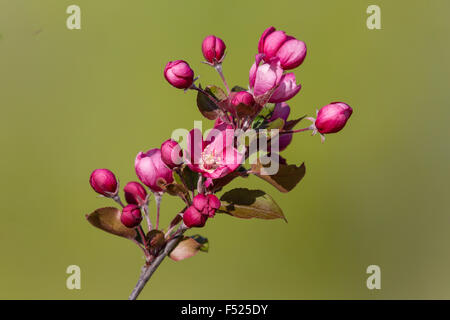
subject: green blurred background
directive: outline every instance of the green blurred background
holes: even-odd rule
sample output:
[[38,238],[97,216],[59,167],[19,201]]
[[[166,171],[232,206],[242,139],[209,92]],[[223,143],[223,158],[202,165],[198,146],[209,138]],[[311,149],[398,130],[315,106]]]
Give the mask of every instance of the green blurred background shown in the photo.
[[[249,186],[264,189],[275,197],[290,222],[241,220],[223,214],[209,221],[206,228],[197,231],[210,239],[210,252],[179,262],[165,261],[141,295],[146,299],[333,299],[450,298],[449,133],[449,21],[449,0],[418,1],[225,1],[174,1],[0,0],[0,104],[1,177],[0,298],[49,299],[125,299],[134,287],[142,262],[141,253],[132,242],[96,230],[83,219],[85,214],[112,203],[96,196],[87,183],[91,170],[104,167],[113,170],[123,183],[136,179],[133,162],[137,153],[160,145],[175,128],[192,128],[194,120],[200,119],[192,92],[186,94],[167,85],[161,73],[167,60],[187,59],[203,84],[220,84],[219,77],[202,62],[201,40],[210,33],[224,38],[229,51],[223,67],[229,83],[247,86],[248,74],[262,30],[272,25],[307,42],[309,56],[295,74],[304,87],[290,103],[294,116],[314,115],[316,109],[338,99],[354,107],[354,113],[343,133],[329,135],[325,144],[307,134],[299,134],[284,154],[291,163],[306,163],[307,175],[294,191],[283,195],[257,177],[233,182],[232,186]],[[67,290],[65,268],[73,263],[82,267],[82,290]],[[366,267],[372,264],[381,266],[382,289],[370,291],[366,286]],[[82,30],[66,29],[66,8],[73,3],[81,7]],[[366,8],[373,3],[381,6],[382,30],[368,30]],[[183,205],[178,199],[165,197],[162,206],[164,223]]]

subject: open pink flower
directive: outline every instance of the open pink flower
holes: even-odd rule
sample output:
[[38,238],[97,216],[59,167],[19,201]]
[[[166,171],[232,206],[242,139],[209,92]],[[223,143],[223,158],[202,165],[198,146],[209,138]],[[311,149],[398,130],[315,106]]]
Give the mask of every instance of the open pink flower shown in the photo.
[[276,103],[283,102],[288,100],[292,98],[299,92],[301,88],[300,84],[297,85],[295,75],[294,73],[287,73],[282,76],[278,87],[272,95],[269,102]]
[[219,130],[217,129],[212,129],[206,140],[203,140],[202,132],[198,129],[194,129],[190,131],[187,141],[188,148],[185,153],[186,155],[186,162],[191,170],[201,173],[205,178],[216,179],[223,177],[237,169],[244,159],[244,155],[236,150],[234,147],[234,130],[230,129]]
[[279,59],[275,57],[266,63],[260,64],[262,60],[262,53],[255,56],[255,62],[252,66],[249,73],[249,83],[255,97],[257,97],[265,94],[272,90],[274,90],[269,100],[272,103],[277,103],[286,101],[294,97],[301,89],[301,85],[296,83],[295,73],[290,73],[284,74]]

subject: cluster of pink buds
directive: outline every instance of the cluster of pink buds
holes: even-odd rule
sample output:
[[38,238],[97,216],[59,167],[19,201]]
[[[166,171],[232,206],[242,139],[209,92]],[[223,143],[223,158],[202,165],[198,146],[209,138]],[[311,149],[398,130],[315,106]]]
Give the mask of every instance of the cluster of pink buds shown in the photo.
[[211,194],[206,195],[202,194],[199,194],[193,198],[193,204],[184,212],[183,218],[184,224],[188,227],[203,227],[208,219],[214,217],[215,213],[220,207],[221,204],[219,199],[215,195]]
[[[122,204],[119,194],[119,184],[114,174],[106,169],[95,169],[90,176],[90,185],[98,193],[117,202],[122,208],[120,212],[114,208],[100,208],[87,217],[92,224],[109,232],[129,238],[136,242],[145,253],[147,266],[161,255],[170,254],[177,244],[177,237],[186,241],[198,241],[193,245],[185,246],[173,254],[176,260],[193,255],[204,243],[205,239],[201,237],[185,239],[183,235],[187,229],[204,227],[207,221],[218,213],[225,213],[239,218],[284,219],[282,211],[272,198],[263,191],[238,188],[224,193],[220,199],[215,195],[236,178],[246,178],[252,174],[265,180],[282,192],[290,192],[305,175],[305,166],[288,165],[279,153],[291,145],[295,133],[311,131],[313,135],[319,133],[323,141],[324,135],[338,132],[344,128],[353,111],[350,106],[342,102],[333,102],[318,110],[316,118],[308,117],[290,118],[293,109],[286,103],[298,94],[301,88],[293,71],[305,61],[307,50],[304,42],[270,26],[263,32],[257,46],[257,52],[249,71],[248,89],[239,86],[229,87],[224,75],[222,66],[226,55],[226,44],[220,37],[210,35],[203,39],[201,49],[205,64],[214,68],[221,78],[224,88],[214,85],[203,86],[194,84],[197,79],[190,65],[184,60],[169,61],[164,68],[164,77],[172,87],[197,93],[197,108],[206,119],[215,121],[213,127],[205,138],[200,129],[192,129],[183,137],[184,149],[176,140],[168,139],[158,148],[152,148],[145,152],[139,152],[135,158],[134,169],[140,182],[133,181],[126,184],[123,191],[127,205]],[[166,229],[160,228],[159,223],[161,198],[166,194],[182,199],[183,206]],[[251,163],[251,167],[245,167],[245,160],[260,154],[277,157],[283,176],[277,176],[278,172],[268,172],[262,162]],[[151,223],[149,204],[152,195],[156,201],[156,224]],[[238,144],[239,134],[246,133],[250,140],[247,144]],[[313,123],[301,129],[294,129],[304,118]],[[266,149],[263,151],[259,138],[266,137]],[[146,233],[142,227],[143,215],[149,228]],[[250,149],[256,145],[257,150]]]

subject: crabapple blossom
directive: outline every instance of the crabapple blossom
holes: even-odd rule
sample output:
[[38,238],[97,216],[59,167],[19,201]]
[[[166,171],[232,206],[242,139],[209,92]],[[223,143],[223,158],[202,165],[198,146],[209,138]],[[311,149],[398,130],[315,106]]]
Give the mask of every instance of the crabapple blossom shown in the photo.
[[186,210],[183,215],[183,221],[185,225],[189,228],[196,227],[202,227],[205,225],[209,215],[205,215],[198,211],[194,206],[189,206]]
[[339,132],[345,125],[348,120],[352,114],[353,110],[350,106],[345,103],[341,102],[334,102],[323,107],[318,111],[317,118],[315,121],[315,126],[318,132],[322,134],[326,134]]
[[183,163],[181,148],[177,142],[171,139],[167,139],[161,146],[161,158],[162,160],[168,167],[172,169],[178,166]]
[[163,191],[157,183],[161,180],[166,183],[172,183],[173,179],[172,170],[167,167],[161,158],[161,153],[160,149],[154,148],[156,149],[151,149],[144,153],[143,152],[139,152],[135,160],[135,167],[136,173],[139,179],[154,192],[159,192]]
[[104,196],[108,197],[112,197],[117,193],[118,185],[117,180],[114,174],[110,170],[106,169],[95,169],[91,174],[89,182],[94,191]]
[[264,60],[269,61],[273,58],[277,57],[280,61],[281,67],[285,70],[293,69],[300,65],[305,59],[307,51],[305,43],[291,36],[286,35],[284,31],[277,30],[273,27],[268,27],[263,33],[259,41],[258,47],[258,51],[260,54],[264,54]]
[[221,204],[219,199],[215,195],[211,194],[205,195],[203,194],[199,194],[193,198],[193,206],[201,213],[211,218],[214,217],[216,210],[219,209]]
[[164,69],[164,76],[169,83],[173,86],[180,89],[185,89],[189,88],[193,84],[194,78],[194,73],[187,62],[183,60],[172,61],[168,62]]
[[128,204],[142,205],[145,201],[147,197],[147,192],[143,186],[139,183],[134,181],[127,183],[124,188],[124,190],[125,198]]
[[141,212],[138,206],[134,204],[129,204],[123,208],[122,213],[120,217],[122,224],[129,228],[134,228],[138,226],[141,222],[142,221],[142,217]]
[[202,51],[203,55],[208,62],[212,64],[217,64],[222,62],[226,48],[226,46],[222,39],[219,38],[213,35],[209,35],[203,40],[202,45]]

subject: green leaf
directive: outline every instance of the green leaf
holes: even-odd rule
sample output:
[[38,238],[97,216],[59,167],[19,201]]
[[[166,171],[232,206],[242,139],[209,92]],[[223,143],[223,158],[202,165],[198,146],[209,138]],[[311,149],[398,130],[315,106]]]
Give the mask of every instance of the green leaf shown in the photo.
[[190,237],[199,243],[203,245],[200,247],[200,251],[204,252],[208,252],[209,250],[209,242],[207,238],[205,238],[198,234],[191,236]]
[[205,91],[212,95],[214,97],[219,101],[222,101],[227,99],[227,96],[223,90],[219,87],[212,85],[205,87]]
[[301,121],[306,117],[306,115],[297,119],[286,121],[286,122],[283,129],[287,131],[291,130]]
[[258,115],[254,120],[251,126],[253,129],[257,129],[262,127],[264,123],[265,119],[264,116]]
[[235,86],[231,89],[231,92],[237,92],[246,91],[248,90],[240,86],[237,85]]
[[209,247],[208,243],[208,239],[202,237],[197,235],[190,237],[185,236],[171,252],[169,256],[172,260],[177,261],[183,260],[190,257],[194,256],[200,251],[207,252]]
[[260,190],[250,190],[246,188],[237,188],[223,194],[221,198],[221,206],[220,211],[221,211],[236,217],[246,219],[256,218],[261,219],[284,219],[287,223],[287,221],[280,207],[276,203],[271,196]]
[[132,228],[128,228],[123,225],[120,220],[121,211],[119,209],[112,207],[104,207],[96,210],[90,214],[86,215],[86,219],[95,227],[112,234],[116,235],[133,240],[137,238],[137,232]]
[[217,105],[205,94],[199,91],[198,90],[197,97],[197,105],[199,110],[203,116],[210,120],[214,120],[218,117],[219,113],[219,109]]
[[[199,180],[199,175],[198,173],[191,170],[187,165],[183,165],[181,169],[180,170],[182,178],[186,186],[189,190],[190,191],[197,188],[198,178]],[[179,183],[183,184],[182,183],[181,179],[178,177]],[[174,176],[178,176],[178,174],[177,175]]]
[[241,173],[237,170],[235,171],[230,173],[221,178],[215,179],[213,181],[213,185],[212,190],[213,192],[217,192],[221,190],[222,188],[230,183],[236,178],[242,176],[240,177],[244,177],[249,176]]
[[289,165],[279,164],[279,169],[277,173],[273,175],[264,175],[264,167],[259,161],[255,164],[251,164],[251,172],[262,179],[270,183],[280,191],[286,193],[290,191],[302,180],[305,175],[306,170],[303,162],[300,166],[293,165]]
[[283,128],[285,124],[285,122],[283,119],[279,118],[275,119],[277,120],[272,121],[268,124],[267,129],[279,129],[279,130]]
[[269,118],[273,112],[274,108],[275,108],[275,104],[269,103],[262,108],[258,115],[259,116],[256,116],[252,124],[252,128],[254,129],[261,128],[265,127],[265,120]]
[[268,103],[262,108],[259,114],[259,115],[264,117],[266,118],[272,114],[274,110],[275,106],[276,105],[272,103]]

